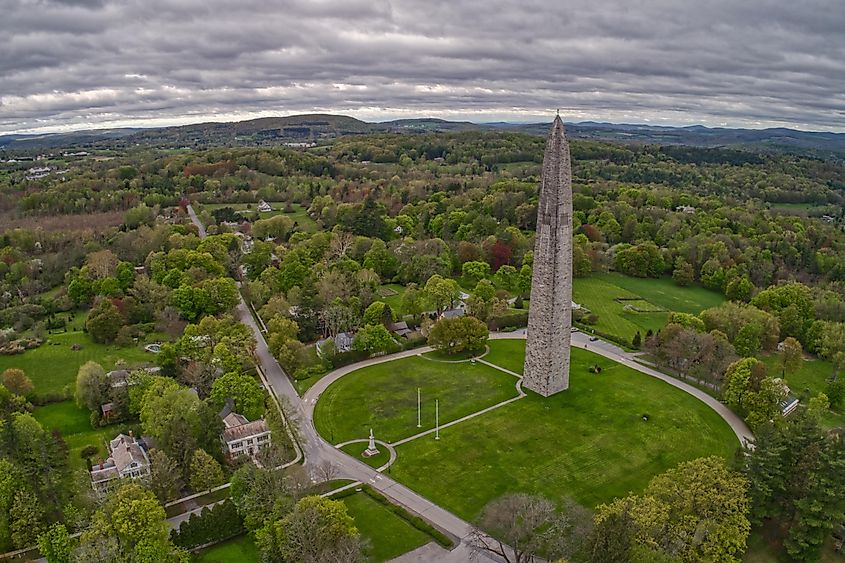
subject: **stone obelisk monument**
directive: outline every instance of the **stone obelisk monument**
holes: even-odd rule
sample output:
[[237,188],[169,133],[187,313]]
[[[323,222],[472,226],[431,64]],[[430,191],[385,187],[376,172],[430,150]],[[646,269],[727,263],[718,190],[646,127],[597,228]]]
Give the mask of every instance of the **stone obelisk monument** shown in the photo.
[[542,172],[533,262],[533,270],[524,371],[523,386],[547,397],[569,387],[572,287],[572,196],[570,154],[562,122],[558,114],[554,121],[546,143]]

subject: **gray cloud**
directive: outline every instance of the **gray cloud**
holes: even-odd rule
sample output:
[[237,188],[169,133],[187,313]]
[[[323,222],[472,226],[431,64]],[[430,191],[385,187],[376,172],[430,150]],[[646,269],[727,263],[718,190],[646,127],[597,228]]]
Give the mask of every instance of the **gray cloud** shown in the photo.
[[839,0],[784,2],[780,0],[700,0],[694,3],[671,0],[450,0],[240,0],[236,2],[210,0],[7,0],[0,23],[0,132],[73,129],[121,125],[156,125],[318,111],[345,113],[368,119],[427,116],[481,120],[546,118],[554,108],[561,108],[567,119],[763,127],[781,125],[810,129],[845,130],[845,10]]

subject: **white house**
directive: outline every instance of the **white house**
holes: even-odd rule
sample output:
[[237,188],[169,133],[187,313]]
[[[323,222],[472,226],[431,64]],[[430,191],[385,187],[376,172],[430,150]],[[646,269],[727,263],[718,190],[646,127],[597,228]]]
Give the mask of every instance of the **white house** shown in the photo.
[[684,205],[680,205],[682,206],[677,206],[675,210],[676,212],[680,212],[688,214],[693,214],[696,212],[696,208],[694,206]]
[[244,416],[231,411],[231,401],[227,403],[220,415],[225,427],[222,436],[224,454],[230,459],[235,459],[243,455],[247,455],[252,458],[262,449],[268,447],[271,443],[271,432],[265,420],[261,419],[251,422]]
[[261,213],[265,213],[270,212],[273,210],[271,205],[265,201],[261,200],[258,205],[257,210]]
[[110,455],[105,461],[93,466],[90,474],[94,490],[101,494],[108,492],[116,483],[118,479],[127,478],[136,479],[150,476],[150,462],[146,451],[142,444],[134,437],[130,430],[129,435],[120,434],[110,442],[109,447]]

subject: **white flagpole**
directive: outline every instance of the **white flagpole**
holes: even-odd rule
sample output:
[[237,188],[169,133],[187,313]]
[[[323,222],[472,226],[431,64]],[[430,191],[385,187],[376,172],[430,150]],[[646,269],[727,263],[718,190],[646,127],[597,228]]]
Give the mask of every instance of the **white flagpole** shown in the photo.
[[421,401],[420,388],[418,388],[418,422],[417,427],[421,429]]
[[438,440],[440,439],[439,434],[439,399],[436,399],[436,423],[435,428],[436,432],[435,435],[435,439]]

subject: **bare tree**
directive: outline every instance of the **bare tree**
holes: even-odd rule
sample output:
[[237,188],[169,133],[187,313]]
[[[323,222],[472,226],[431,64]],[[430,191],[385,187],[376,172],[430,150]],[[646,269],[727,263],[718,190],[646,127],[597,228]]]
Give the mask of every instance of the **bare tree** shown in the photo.
[[323,460],[317,467],[315,471],[318,482],[327,482],[333,480],[337,477],[338,473],[337,467],[329,460]]
[[470,535],[470,546],[476,554],[485,553],[495,554],[509,563],[531,563],[540,555],[549,559],[568,558],[583,550],[592,527],[589,511],[567,499],[560,512],[553,502],[541,496],[519,493],[505,495],[489,503],[485,508],[476,530]]

